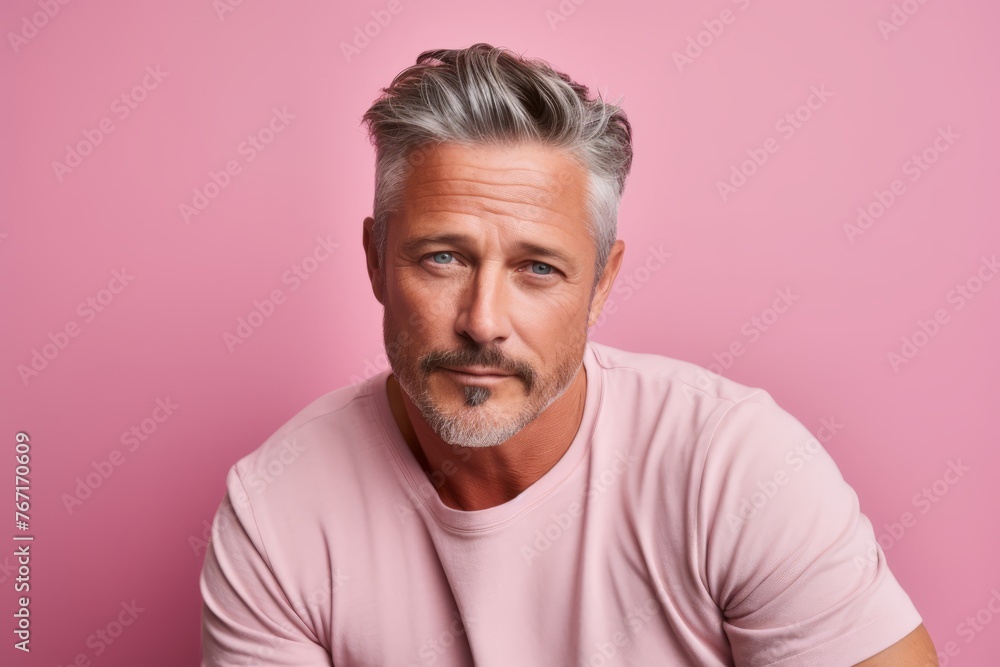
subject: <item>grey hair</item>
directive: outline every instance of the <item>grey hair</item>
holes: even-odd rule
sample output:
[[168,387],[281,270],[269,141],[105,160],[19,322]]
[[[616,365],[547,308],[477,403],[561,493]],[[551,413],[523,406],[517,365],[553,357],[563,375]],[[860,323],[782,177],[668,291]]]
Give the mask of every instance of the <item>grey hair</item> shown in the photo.
[[399,73],[363,116],[376,156],[374,211],[374,237],[380,268],[384,269],[388,217],[401,207],[402,189],[411,170],[418,168],[424,159],[423,147],[446,143],[465,145],[534,142],[563,149],[587,171],[588,233],[596,244],[595,289],[617,236],[618,208],[632,161],[631,126],[624,111],[614,103],[588,99],[588,89],[540,60],[520,57],[503,48],[479,42],[465,49],[424,51],[413,65]]

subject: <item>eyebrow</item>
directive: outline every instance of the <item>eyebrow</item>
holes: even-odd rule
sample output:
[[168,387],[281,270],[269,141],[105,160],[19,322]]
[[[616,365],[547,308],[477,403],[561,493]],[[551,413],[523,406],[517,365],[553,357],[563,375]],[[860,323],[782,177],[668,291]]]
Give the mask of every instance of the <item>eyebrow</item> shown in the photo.
[[[407,253],[415,253],[427,246],[441,244],[463,245],[469,243],[469,238],[461,234],[449,233],[439,233],[418,237],[401,243],[402,250]],[[556,249],[529,242],[518,242],[516,246],[518,250],[534,256],[555,259],[571,267],[574,263],[570,256]]]

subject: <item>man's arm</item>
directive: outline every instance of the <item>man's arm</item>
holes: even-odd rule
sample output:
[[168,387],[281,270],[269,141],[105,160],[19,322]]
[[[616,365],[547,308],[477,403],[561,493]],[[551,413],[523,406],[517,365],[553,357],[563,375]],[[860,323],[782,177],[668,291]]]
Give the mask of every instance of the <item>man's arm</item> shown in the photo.
[[[859,500],[821,443],[798,421],[762,391],[735,404],[715,426],[700,475],[701,485],[699,513],[707,528],[702,536],[707,587],[724,616],[723,625],[737,666],[807,667],[816,664],[857,665],[887,649],[890,658],[911,645],[909,637],[923,620],[889,568],[870,521],[860,511]],[[925,657],[917,647],[918,660]]]
[[868,659],[859,663],[854,667],[939,667],[939,663],[934,645],[925,627],[922,624],[898,642]]
[[202,598],[202,667],[265,666],[332,667],[330,655],[301,617],[273,572],[245,490],[236,470],[231,469],[227,478],[227,493],[216,514],[200,580]]

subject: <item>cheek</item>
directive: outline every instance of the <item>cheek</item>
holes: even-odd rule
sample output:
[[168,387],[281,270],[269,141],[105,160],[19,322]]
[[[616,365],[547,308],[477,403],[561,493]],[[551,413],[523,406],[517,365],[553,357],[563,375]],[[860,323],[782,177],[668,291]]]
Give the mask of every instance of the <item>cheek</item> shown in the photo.
[[459,305],[464,299],[469,285],[457,279],[449,281],[441,280],[436,281],[416,282],[408,292],[407,298],[411,303],[416,304],[416,309],[438,319],[456,318],[459,309]]
[[531,362],[537,369],[552,368],[564,363],[565,358],[578,355],[582,347],[586,342],[586,304],[581,308],[578,303],[565,303],[557,305],[548,304],[531,308],[526,305],[515,310],[514,325],[517,336],[531,352],[533,358]]
[[450,330],[455,316],[446,297],[437,292],[432,294],[425,290],[409,289],[395,293],[389,302],[392,316],[397,327],[410,332],[411,338],[429,338]]
[[588,302],[585,298],[574,294],[529,295],[511,306],[511,317],[518,327],[533,339],[548,340],[562,336],[568,331],[578,328],[583,329],[586,323]]

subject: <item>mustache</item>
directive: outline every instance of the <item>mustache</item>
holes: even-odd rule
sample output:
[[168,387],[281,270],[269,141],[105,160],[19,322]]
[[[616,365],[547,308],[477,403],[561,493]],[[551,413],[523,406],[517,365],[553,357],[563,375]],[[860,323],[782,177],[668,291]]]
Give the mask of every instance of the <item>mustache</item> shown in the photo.
[[502,351],[495,347],[479,347],[465,347],[455,351],[433,351],[422,357],[420,365],[424,373],[429,373],[441,366],[483,366],[519,376],[527,386],[529,390],[534,386],[536,379],[536,373],[532,367],[526,363],[508,358]]

